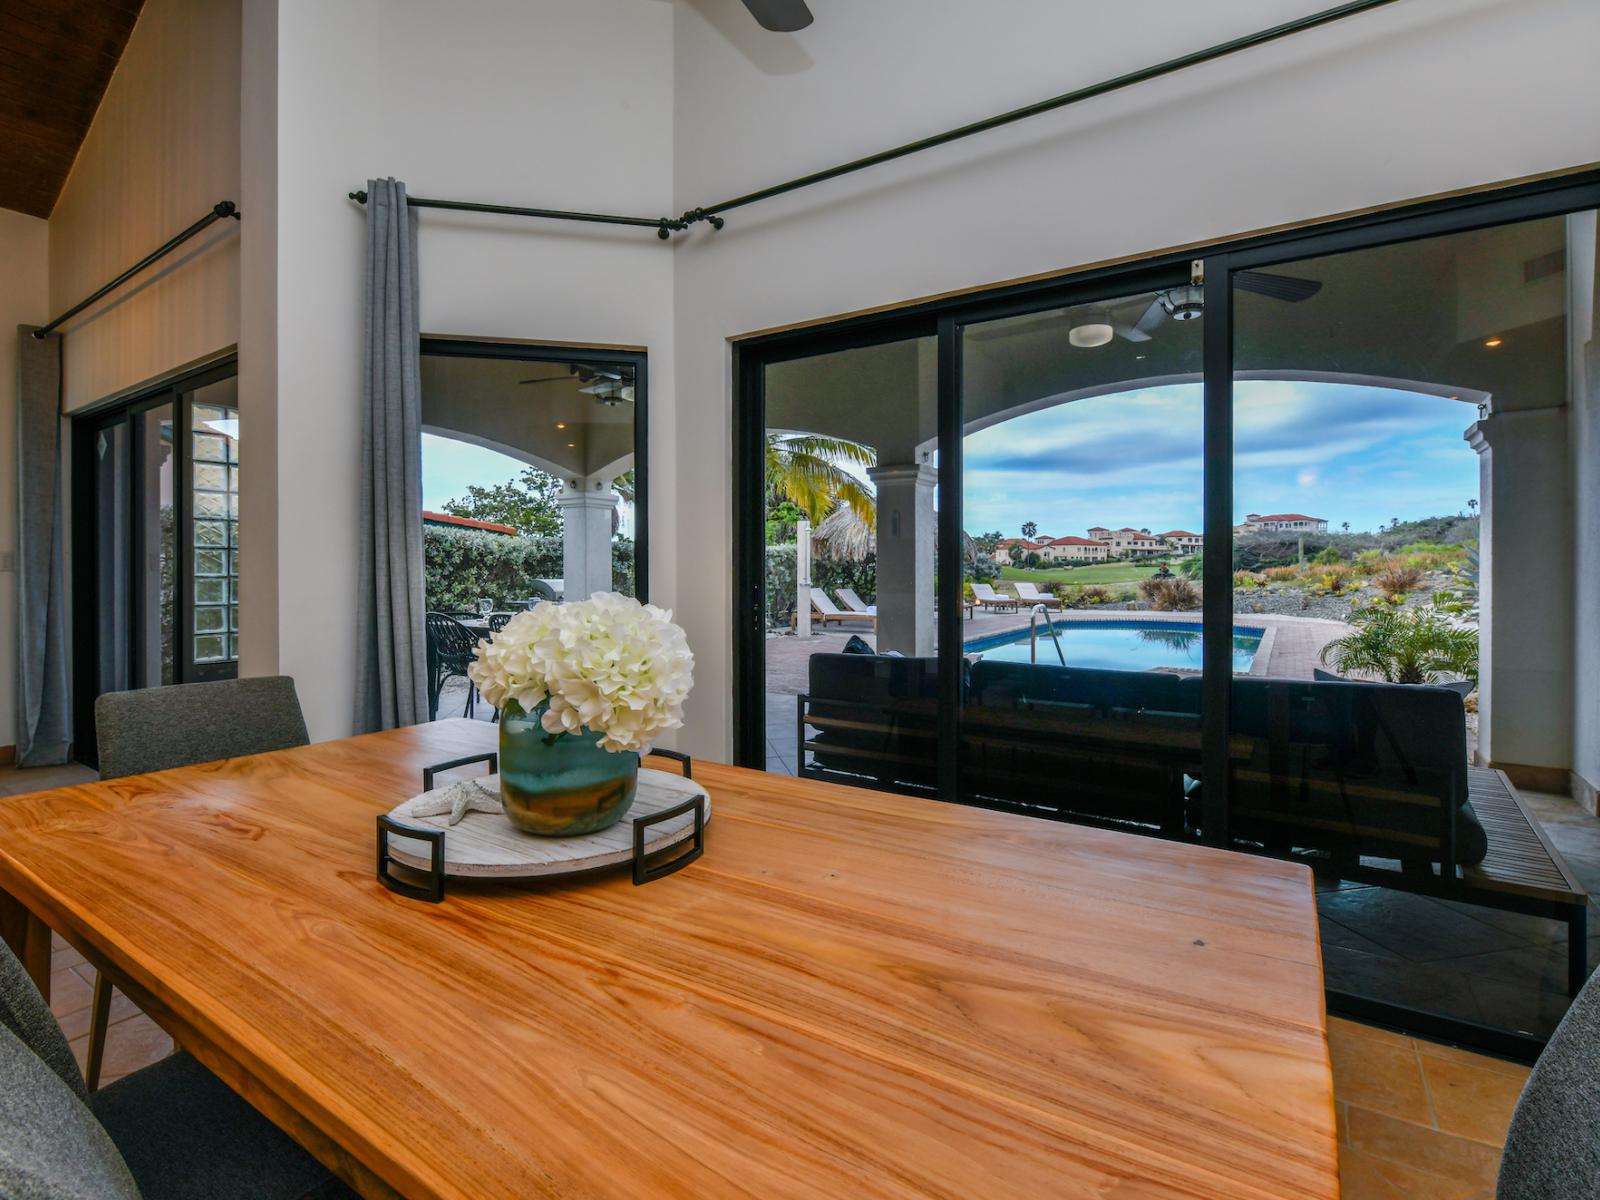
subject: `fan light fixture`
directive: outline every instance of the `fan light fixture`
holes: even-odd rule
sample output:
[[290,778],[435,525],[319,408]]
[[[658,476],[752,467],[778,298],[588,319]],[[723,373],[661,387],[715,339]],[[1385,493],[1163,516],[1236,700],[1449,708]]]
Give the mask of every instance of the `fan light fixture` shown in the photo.
[[1168,289],[1158,294],[1162,306],[1173,320],[1182,322],[1203,317],[1204,291],[1202,287],[1190,285]]
[[1074,348],[1092,348],[1102,346],[1111,342],[1114,336],[1114,330],[1105,312],[1097,309],[1091,309],[1084,313],[1085,319],[1071,328],[1068,333],[1068,341]]

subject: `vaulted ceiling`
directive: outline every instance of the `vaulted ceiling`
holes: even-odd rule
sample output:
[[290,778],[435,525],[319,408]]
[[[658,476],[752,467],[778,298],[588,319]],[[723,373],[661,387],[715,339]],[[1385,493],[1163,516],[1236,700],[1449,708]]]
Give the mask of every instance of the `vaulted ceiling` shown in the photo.
[[49,217],[145,0],[0,0],[0,206],[40,217]]

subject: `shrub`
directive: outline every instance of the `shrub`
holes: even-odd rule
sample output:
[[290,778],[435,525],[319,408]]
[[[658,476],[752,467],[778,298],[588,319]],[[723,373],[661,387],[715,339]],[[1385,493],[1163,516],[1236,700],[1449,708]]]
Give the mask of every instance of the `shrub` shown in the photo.
[[[476,611],[479,597],[489,597],[500,607],[509,607],[512,602],[529,596],[533,579],[560,578],[564,575],[563,545],[561,537],[513,537],[474,530],[429,526],[423,527],[425,604],[431,611]],[[634,594],[633,541],[621,537],[613,539],[613,589],[628,595]]]
[[1356,577],[1354,569],[1349,564],[1334,564],[1320,569],[1316,572],[1316,590],[1322,594],[1337,595],[1355,584]]
[[1233,585],[1236,590],[1249,588],[1264,587],[1267,581],[1263,575],[1249,571],[1235,571],[1233,575]]
[[1475,630],[1454,625],[1442,616],[1427,609],[1401,611],[1376,605],[1351,615],[1355,628],[1350,634],[1329,643],[1322,649],[1320,659],[1345,675],[1356,672],[1378,675],[1392,683],[1428,683],[1448,674],[1478,679],[1478,636]]
[[1378,589],[1392,603],[1406,594],[1417,589],[1422,579],[1422,572],[1418,568],[1401,565],[1390,565],[1372,580]]
[[1202,593],[1190,582],[1180,577],[1145,580],[1139,589],[1155,611],[1185,611],[1199,607]]
[[1297,567],[1280,566],[1278,567],[1270,567],[1261,572],[1263,576],[1268,582],[1277,583],[1286,583],[1298,581],[1301,576]]
[[1099,585],[1087,585],[1078,590],[1077,600],[1084,605],[1098,605],[1110,602],[1111,594],[1107,588]]
[[1343,562],[1345,557],[1338,547],[1330,544],[1317,553],[1312,561],[1322,565],[1329,565]]

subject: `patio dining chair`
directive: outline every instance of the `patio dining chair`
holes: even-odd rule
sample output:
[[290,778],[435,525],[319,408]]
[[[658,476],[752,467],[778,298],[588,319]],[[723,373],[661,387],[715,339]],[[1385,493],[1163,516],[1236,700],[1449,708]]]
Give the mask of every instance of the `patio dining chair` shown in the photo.
[[[283,675],[175,685],[101,694],[93,704],[100,779],[105,780],[307,745],[310,739],[292,679]],[[112,981],[97,971],[90,1016],[86,1068],[90,1090],[98,1087],[112,999]]]
[[1012,597],[997,593],[991,585],[974,581],[970,584],[976,602],[986,610],[991,608],[1015,611],[1018,606],[1018,600]]
[[49,1200],[74,1200],[90,1196],[118,1200],[181,1200],[228,1196],[241,1200],[337,1200],[355,1196],[320,1163],[195,1059],[182,1051],[90,1094],[61,1028],[15,955],[0,943],[0,1168],[0,1195]]
[[474,660],[478,637],[460,621],[444,613],[428,612],[426,616],[429,715],[431,720],[437,719],[439,703],[444,686],[452,677],[467,680],[467,696],[462,715],[471,718],[475,713],[476,689],[467,677],[467,669]]
[[494,612],[488,616],[488,625],[491,633],[497,633],[504,629],[515,614],[510,612]]

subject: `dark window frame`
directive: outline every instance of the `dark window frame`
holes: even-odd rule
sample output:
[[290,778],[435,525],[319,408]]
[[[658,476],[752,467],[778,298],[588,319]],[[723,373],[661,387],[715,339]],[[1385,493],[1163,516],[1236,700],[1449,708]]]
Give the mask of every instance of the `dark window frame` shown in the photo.
[[468,337],[423,335],[419,354],[450,357],[487,358],[543,363],[564,363],[579,362],[633,367],[634,373],[634,462],[635,484],[634,523],[634,590],[636,598],[647,603],[649,594],[648,377],[648,349],[592,348],[579,344],[541,344],[479,340]]
[[[174,565],[174,684],[236,677],[237,660],[219,664],[193,664],[192,494],[189,448],[193,430],[188,398],[201,387],[237,377],[237,356],[231,354],[104,405],[98,405],[70,414],[71,492],[71,578],[69,586],[72,602],[74,757],[92,767],[97,765],[93,705],[98,693],[98,668],[102,649],[98,608],[99,573],[96,540],[99,530],[95,461],[97,436],[117,425],[126,424],[130,437],[128,495],[139,496],[143,485],[139,415],[170,404],[173,413]],[[131,603],[127,628],[130,679],[143,679],[148,664],[144,661],[142,579],[146,548],[143,523],[131,522],[126,584]]]

